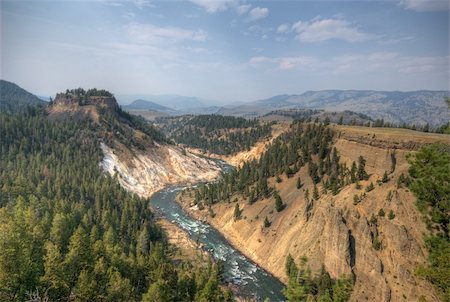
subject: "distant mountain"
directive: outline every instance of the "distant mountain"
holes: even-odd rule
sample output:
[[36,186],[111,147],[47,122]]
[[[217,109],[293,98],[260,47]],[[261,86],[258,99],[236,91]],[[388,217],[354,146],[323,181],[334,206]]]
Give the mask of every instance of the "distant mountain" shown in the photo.
[[188,109],[208,107],[209,106],[205,104],[210,102],[209,101],[200,99],[201,98],[194,97],[175,95],[120,95],[116,97],[122,102],[125,102],[137,99],[141,99],[155,103],[163,106],[182,111]]
[[31,93],[27,91],[15,84],[4,80],[0,80],[0,111],[13,112],[19,112],[26,109],[29,106],[46,105],[47,103]]
[[180,109],[180,113],[185,114],[217,114],[219,110],[221,110],[222,107],[216,106],[211,106],[207,107],[202,107],[188,108],[181,110]]
[[326,90],[322,91],[309,91],[299,95],[281,95],[262,100],[260,100],[232,108],[222,108],[218,114],[251,117],[264,115],[276,109],[289,109],[293,108],[306,109],[323,109],[327,111],[340,111],[351,110],[359,113],[363,113],[374,119],[383,119],[386,121],[401,124],[403,123],[421,125],[428,123],[432,126],[437,126],[448,122],[448,108],[443,99],[449,96],[449,92],[445,91],[415,91],[409,92],[387,91],[355,90]]
[[132,102],[132,103],[128,105],[122,106],[124,110],[149,110],[163,112],[173,112],[174,110],[168,107],[164,106],[161,105],[154,102],[141,99],[139,99]]

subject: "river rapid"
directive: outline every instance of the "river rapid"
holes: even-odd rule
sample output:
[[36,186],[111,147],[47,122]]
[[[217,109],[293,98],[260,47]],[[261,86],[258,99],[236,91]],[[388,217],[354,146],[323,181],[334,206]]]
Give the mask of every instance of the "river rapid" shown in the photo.
[[234,284],[238,286],[240,295],[250,297],[254,297],[258,301],[263,301],[268,298],[272,301],[285,301],[282,293],[283,285],[279,280],[252,262],[241,253],[230,245],[222,235],[209,225],[193,218],[187,214],[175,200],[177,193],[185,187],[169,187],[159,191],[152,196],[150,200],[150,205],[162,216],[166,219],[174,223],[187,232],[192,239],[202,244],[204,249],[208,250],[215,259],[224,261],[224,276],[226,282]]

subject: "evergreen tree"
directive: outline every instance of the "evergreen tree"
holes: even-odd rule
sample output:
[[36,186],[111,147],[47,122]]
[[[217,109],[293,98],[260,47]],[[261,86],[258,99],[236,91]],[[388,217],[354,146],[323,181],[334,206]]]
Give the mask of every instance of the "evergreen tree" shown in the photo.
[[366,160],[361,156],[359,156],[358,161],[358,165],[357,176],[358,180],[366,180],[368,177],[368,175],[366,171],[365,172],[365,168]]
[[236,203],[234,211],[234,219],[236,220],[240,218],[241,216],[241,211],[239,207],[239,205],[240,204]]
[[271,222],[269,221],[267,215],[264,220],[264,227],[267,228],[271,226]]
[[302,183],[300,177],[298,177],[296,184],[296,188],[299,189],[304,185]]
[[314,200],[318,200],[320,197],[318,189],[316,185],[314,185],[313,194],[313,198]]
[[285,205],[284,205],[280,196],[277,192],[274,193],[275,203],[275,207],[277,212],[281,212],[284,209]]

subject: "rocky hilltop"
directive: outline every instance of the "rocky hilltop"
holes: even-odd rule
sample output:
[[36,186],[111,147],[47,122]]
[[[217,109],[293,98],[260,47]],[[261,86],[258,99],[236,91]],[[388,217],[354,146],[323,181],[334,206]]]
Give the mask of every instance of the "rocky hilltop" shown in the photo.
[[163,134],[156,129],[142,118],[129,114],[121,109],[113,95],[107,91],[94,89],[87,90],[79,89],[68,90],[64,93],[58,93],[47,109],[48,117],[52,119],[72,118],[94,122],[97,126],[97,131],[104,157],[101,162],[102,168],[108,173],[116,176],[123,187],[143,197],[149,197],[155,192],[168,185],[192,183],[202,181],[212,181],[220,176],[220,168],[215,162],[196,155],[168,143]]

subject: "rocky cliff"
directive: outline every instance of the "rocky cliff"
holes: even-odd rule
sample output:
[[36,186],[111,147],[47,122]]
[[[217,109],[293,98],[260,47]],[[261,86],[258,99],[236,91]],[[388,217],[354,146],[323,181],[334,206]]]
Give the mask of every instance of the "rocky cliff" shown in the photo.
[[200,182],[213,181],[219,177],[221,169],[214,161],[206,159],[188,152],[184,152],[177,147],[171,145],[161,144],[156,144],[153,147],[143,151],[139,150],[131,150],[123,145],[116,144],[115,150],[102,143],[101,145],[104,155],[101,165],[103,169],[112,175],[116,175],[121,185],[128,190],[137,194],[142,197],[149,197],[154,193],[168,185],[183,184],[194,184]]
[[[291,178],[282,177],[282,183],[277,183],[272,179],[269,183],[277,188],[287,208],[279,213],[275,212],[273,199],[262,200],[250,205],[245,200],[238,200],[242,214],[239,220],[234,219],[235,203],[221,202],[213,206],[214,218],[205,210],[200,211],[195,207],[191,207],[191,198],[186,194],[180,198],[180,202],[192,215],[207,221],[221,232],[229,241],[250,258],[284,281],[288,280],[284,272],[286,256],[290,253],[298,263],[301,256],[306,256],[312,272],[318,272],[323,264],[333,279],[344,276],[352,277],[355,283],[351,301],[418,301],[422,296],[429,301],[437,301],[438,299],[431,285],[416,276],[415,271],[418,264],[425,263],[427,254],[422,237],[427,231],[415,206],[415,197],[406,187],[397,187],[397,180],[402,173],[406,174],[408,169],[406,155],[419,144],[437,140],[448,141],[448,136],[431,136],[410,131],[396,130],[389,134],[387,129],[373,131],[367,128],[346,127],[338,130],[342,134],[335,137],[334,144],[339,153],[341,161],[349,166],[361,155],[366,159],[366,169],[371,177],[366,181],[362,181],[360,190],[353,185],[345,186],[335,197],[330,193],[321,193],[319,200],[307,202],[304,196],[304,189],[314,190],[306,166]],[[377,184],[386,170],[389,174],[389,180],[385,183]],[[296,188],[296,180],[300,176],[305,185],[300,190]],[[268,228],[263,227],[263,220],[267,215],[272,225]],[[372,181],[376,187],[368,193],[365,189]],[[353,199],[356,195],[362,199],[354,205]],[[373,146],[369,142],[373,140],[377,141]]]
[[46,110],[50,119],[56,119],[73,118],[83,120],[89,119],[95,123],[97,133],[104,156],[100,164],[107,173],[117,177],[121,185],[128,190],[144,197],[149,197],[155,192],[168,185],[181,184],[189,184],[199,182],[212,181],[220,176],[220,168],[216,162],[188,152],[172,145],[168,144],[161,133],[142,119],[122,111],[113,95],[107,91],[92,89],[86,91],[80,88],[57,94],[54,100]]

